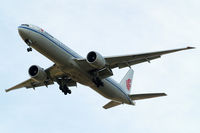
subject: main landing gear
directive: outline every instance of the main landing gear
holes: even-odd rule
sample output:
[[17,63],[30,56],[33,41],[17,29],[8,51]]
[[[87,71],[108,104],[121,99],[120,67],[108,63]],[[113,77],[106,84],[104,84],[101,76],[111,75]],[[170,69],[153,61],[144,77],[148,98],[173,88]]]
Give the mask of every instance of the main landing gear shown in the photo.
[[71,90],[68,88],[67,83],[69,79],[66,77],[64,77],[57,80],[58,85],[59,83],[59,88],[65,95],[70,94],[71,94]]
[[104,84],[101,80],[100,78],[96,77],[97,78],[93,78],[93,81],[97,87],[104,86]]
[[66,86],[68,85],[63,85],[65,86],[59,86],[59,88],[65,95],[70,94],[71,94],[71,90]]

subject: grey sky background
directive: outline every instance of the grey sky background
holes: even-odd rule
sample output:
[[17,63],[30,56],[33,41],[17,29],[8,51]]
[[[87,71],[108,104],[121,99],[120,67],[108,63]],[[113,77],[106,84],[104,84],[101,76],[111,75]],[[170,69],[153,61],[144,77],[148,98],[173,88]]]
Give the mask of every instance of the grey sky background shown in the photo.
[[[34,133],[39,132],[58,133],[70,132],[77,133],[82,132],[93,133],[112,132],[119,133],[123,132],[130,133],[134,132],[147,133],[167,133],[171,132],[192,133],[197,133],[200,129],[199,125],[200,121],[200,109],[199,105],[200,97],[199,79],[200,71],[200,53],[199,49],[200,43],[200,1],[194,0],[170,0],[166,1],[148,0],[117,0],[113,1],[103,0],[42,0],[44,1],[34,0],[31,1],[23,0],[14,1],[10,0],[2,1],[0,7],[0,44],[1,54],[0,58],[1,62],[0,69],[1,79],[0,102],[0,132],[5,133]],[[63,95],[56,84],[47,88],[43,87],[32,90],[21,89],[6,94],[4,90],[29,78],[27,70],[31,65],[36,64],[46,68],[54,64],[35,50],[31,53],[26,52],[27,47],[18,34],[17,27],[22,23],[30,23],[41,27],[81,55],[85,57],[89,51],[95,50],[105,56],[121,55],[148,52],[190,46],[194,46],[198,49],[185,51],[164,56],[160,59],[151,62],[151,64],[145,63],[133,66],[135,72],[133,84],[132,93],[161,92],[166,92],[169,96],[160,98],[141,101],[137,101],[136,106],[122,105],[109,110],[105,110],[101,107],[109,101],[89,88],[79,84],[77,88],[71,88],[72,94],[67,96]],[[113,78],[120,81],[129,68],[124,69],[114,69],[114,74]]]

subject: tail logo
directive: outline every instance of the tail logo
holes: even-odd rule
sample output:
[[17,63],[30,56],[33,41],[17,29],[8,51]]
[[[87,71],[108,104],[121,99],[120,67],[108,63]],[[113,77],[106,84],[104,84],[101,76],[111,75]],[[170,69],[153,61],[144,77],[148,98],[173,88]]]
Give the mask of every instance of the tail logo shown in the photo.
[[127,79],[129,80],[126,80],[126,86],[128,90],[129,91],[130,91],[131,85],[131,79]]

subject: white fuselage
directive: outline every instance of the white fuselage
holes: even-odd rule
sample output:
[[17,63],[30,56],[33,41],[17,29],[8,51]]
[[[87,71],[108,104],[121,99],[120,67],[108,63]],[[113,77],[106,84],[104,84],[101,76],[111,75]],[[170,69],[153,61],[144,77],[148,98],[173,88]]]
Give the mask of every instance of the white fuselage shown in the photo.
[[76,63],[74,59],[78,59],[82,58],[81,56],[68,47],[46,32],[40,28],[32,25],[26,26],[21,25],[18,28],[20,36],[25,40],[28,39],[31,41],[30,46],[35,49],[42,54],[55,63],[64,73],[75,81],[87,86],[91,87],[91,88],[99,93],[105,97],[112,100],[117,101],[122,103],[133,104],[131,100],[128,95],[123,89],[117,82],[110,78],[103,79],[102,81],[104,84],[104,86],[98,87],[93,83],[91,75],[86,71],[78,64]]

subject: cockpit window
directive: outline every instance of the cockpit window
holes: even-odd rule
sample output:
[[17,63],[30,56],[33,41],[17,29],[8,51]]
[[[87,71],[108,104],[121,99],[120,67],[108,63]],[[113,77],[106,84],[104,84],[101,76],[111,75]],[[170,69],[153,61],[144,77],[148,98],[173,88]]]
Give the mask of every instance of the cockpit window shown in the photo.
[[27,24],[22,24],[22,26],[26,26],[29,27],[29,25]]

